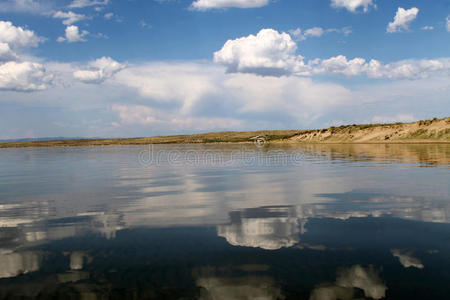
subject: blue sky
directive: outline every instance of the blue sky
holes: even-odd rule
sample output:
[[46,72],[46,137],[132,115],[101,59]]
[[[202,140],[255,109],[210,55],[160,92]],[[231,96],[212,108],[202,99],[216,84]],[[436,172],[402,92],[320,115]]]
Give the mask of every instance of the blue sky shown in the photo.
[[158,0],[74,0],[66,1],[2,0],[0,7],[0,139],[27,137],[61,136],[106,137],[142,136],[224,130],[278,129],[291,128],[317,128],[348,123],[410,121],[450,115],[450,2],[445,0],[428,1],[334,0]]

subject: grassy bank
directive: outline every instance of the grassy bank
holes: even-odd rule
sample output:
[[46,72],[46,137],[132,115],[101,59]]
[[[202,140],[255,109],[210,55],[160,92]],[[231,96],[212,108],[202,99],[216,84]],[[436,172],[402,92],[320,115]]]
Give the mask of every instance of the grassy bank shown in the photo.
[[251,138],[260,135],[266,136],[271,142],[292,143],[450,143],[450,118],[427,120],[410,123],[347,125],[324,129],[302,130],[273,130],[238,132],[229,131],[187,135],[130,138],[110,139],[86,139],[14,142],[0,143],[0,148],[29,147],[85,146],[126,145],[171,144],[214,143],[236,143],[251,142]]
[[198,134],[186,135],[130,138],[106,139],[87,139],[65,140],[38,141],[24,142],[16,142],[0,143],[0,148],[17,147],[44,147],[67,146],[91,146],[114,145],[135,145],[158,144],[182,144],[205,143],[234,143],[251,142],[251,138],[260,135],[266,135],[271,141],[287,140],[302,133],[302,130],[268,130],[264,131],[232,132],[234,131],[224,132],[217,132]]

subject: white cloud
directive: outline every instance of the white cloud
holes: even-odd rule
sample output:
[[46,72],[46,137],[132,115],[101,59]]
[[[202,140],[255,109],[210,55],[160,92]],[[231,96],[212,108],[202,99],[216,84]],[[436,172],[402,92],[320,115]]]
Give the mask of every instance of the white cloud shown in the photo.
[[56,41],[61,42],[66,41],[70,43],[75,42],[84,42],[86,41],[83,37],[90,33],[89,32],[85,30],[84,30],[80,33],[78,26],[72,25],[66,27],[65,32],[65,37],[59,37]]
[[372,6],[376,7],[375,1],[373,0],[331,0],[331,6],[337,8],[345,8],[349,11],[354,13],[357,12],[360,7],[364,8],[363,9],[363,12],[368,12],[370,7]]
[[389,23],[387,28],[387,32],[390,33],[400,32],[404,30],[406,31],[409,30],[409,27],[412,21],[415,20],[419,12],[419,9],[415,7],[411,8],[407,10],[401,7],[399,7],[396,14],[394,18],[394,21]]
[[449,33],[450,31],[450,14],[448,17],[447,15],[446,22],[446,28]]
[[325,34],[332,33],[338,33],[343,34],[346,36],[352,33],[352,31],[351,27],[335,28],[324,29],[320,27],[312,27],[314,28],[307,29],[303,31],[299,28],[294,29],[289,31],[289,34],[297,41],[301,41],[305,40],[309,37],[319,37]]
[[7,43],[0,43],[0,62],[15,60],[18,58],[17,54],[13,51],[12,51]]
[[110,12],[105,14],[104,13],[104,18],[108,20],[110,20],[114,15],[114,13]]
[[36,36],[34,32],[23,28],[14,26],[11,22],[5,21],[0,21],[0,62],[15,61],[20,59],[20,56],[18,52],[22,51],[24,48],[35,47],[44,40],[43,38]]
[[251,35],[233,40],[228,40],[220,50],[214,53],[214,62],[223,65],[227,68],[227,72],[232,73],[240,72],[241,73],[254,73],[269,76],[277,76],[288,75],[296,73],[301,73],[304,65],[303,57],[296,55],[297,46],[289,34],[271,29],[263,29],[256,35]]
[[425,267],[424,266],[421,261],[417,258],[413,256],[413,252],[412,251],[408,251],[396,249],[392,249],[391,252],[393,256],[398,258],[400,262],[405,268],[414,267],[419,269],[423,269]]
[[73,0],[71,4],[67,7],[72,8],[81,8],[90,6],[103,5],[107,5],[109,2],[109,0],[102,0],[104,1],[98,0]]
[[43,90],[47,88],[47,84],[52,80],[52,76],[48,74],[42,64],[29,62],[17,62],[11,61],[0,65],[0,90],[19,91],[30,91]]
[[157,118],[159,114],[156,110],[150,107],[141,105],[129,105],[113,104],[111,107],[112,111],[114,111],[118,113],[120,119],[123,123],[128,125],[133,124],[148,125],[148,124],[160,122]]
[[427,25],[425,26],[424,26],[420,29],[428,31],[434,30],[434,26]]
[[354,76],[362,74],[367,68],[366,60],[362,58],[356,58],[349,60],[343,55],[338,56],[323,60],[318,64],[314,68],[314,73],[319,74],[339,74],[349,76]]
[[0,21],[0,90],[17,91],[29,91],[42,90],[47,88],[47,84],[51,81],[52,77],[45,70],[42,64],[30,62],[20,62],[21,58],[18,52],[25,48],[36,47],[44,39],[36,36],[34,32],[23,28],[14,26],[11,22]]
[[143,20],[142,19],[139,23],[139,26],[143,28],[150,29],[152,28],[152,25]]
[[225,8],[229,8],[233,7],[238,8],[251,8],[262,7],[268,5],[270,1],[268,0],[195,0],[191,5],[192,8],[196,10],[203,11],[211,9]]
[[[391,81],[377,81],[358,83],[350,87],[327,81],[322,78],[309,78],[294,76],[271,77],[237,73],[227,74],[224,67],[208,63],[180,62],[154,62],[128,66],[110,79],[100,84],[82,84],[74,82],[74,64],[66,63],[46,63],[45,68],[56,77],[49,85],[47,90],[36,93],[27,93],[1,92],[0,101],[17,102],[31,102],[44,107],[62,106],[68,110],[73,110],[75,119],[96,118],[100,115],[105,115],[105,120],[94,132],[85,125],[75,122],[78,134],[82,134],[88,130],[92,136],[136,136],[184,133],[209,130],[257,130],[261,128],[317,128],[326,127],[329,120],[335,120],[338,113],[343,123],[366,122],[377,116],[396,117],[399,112],[406,112],[418,119],[424,119],[430,117],[425,111],[441,111],[445,106],[450,90],[448,83],[449,76],[437,76],[427,79]],[[141,106],[151,108],[134,121],[130,115],[133,110],[138,111]],[[120,117],[118,111],[111,108],[112,103],[131,108]],[[110,127],[114,120],[119,127]],[[359,119],[353,119],[356,111]],[[15,135],[6,131],[4,135]],[[89,116],[84,115],[85,111],[89,111]],[[61,102],[61,96],[66,100]],[[387,110],[393,114],[386,114]]]
[[295,29],[289,30],[289,34],[297,41],[301,41],[306,40],[306,37],[300,27]]
[[89,69],[85,70],[78,70],[73,73],[74,78],[82,82],[87,83],[95,83],[95,84],[104,82],[106,79],[110,78],[116,74],[116,73],[125,68],[125,65],[121,64],[109,57],[103,57],[89,63]]
[[40,37],[36,36],[34,32],[30,30],[23,29],[22,27],[18,27],[14,26],[11,22],[7,21],[0,21],[0,43],[4,43],[8,44],[11,49],[23,48],[30,47],[36,47],[43,39]]
[[[117,85],[124,85],[137,91],[142,100],[138,103],[146,103],[152,106],[169,107],[171,111],[185,118],[192,114],[201,112],[202,116],[228,118],[228,114],[239,120],[248,121],[252,128],[256,128],[259,124],[247,119],[244,115],[265,114],[285,115],[284,119],[299,122],[314,120],[315,116],[351,99],[349,90],[337,84],[316,82],[309,78],[293,77],[263,77],[251,74],[225,74],[223,68],[208,64],[178,63],[154,63],[142,66],[130,67],[117,74],[111,82]],[[225,107],[218,110],[217,107]],[[234,128],[229,126],[224,128]]]
[[310,36],[319,37],[323,35],[325,31],[320,27],[315,27],[305,30],[305,36]]
[[0,4],[0,12],[22,12],[40,14],[45,12],[51,9],[52,4],[48,1],[43,0],[39,1],[33,0],[3,0]]
[[448,73],[450,70],[450,59],[446,58],[433,60],[406,60],[384,65],[378,61],[373,59],[368,62],[362,58],[355,58],[349,61],[343,54],[329,59],[313,61],[310,65],[312,67],[311,72],[314,74],[338,74],[348,76],[358,76],[364,74],[371,78],[407,79],[413,79],[426,78],[434,74],[443,73]]
[[72,24],[80,21],[86,19],[86,16],[82,14],[78,14],[71,11],[67,12],[58,11],[53,14],[53,18],[62,19],[63,19],[63,22],[61,22],[65,25],[70,25]]
[[231,118],[209,117],[200,117],[184,116],[174,112],[168,112],[161,109],[156,109],[148,106],[140,105],[129,105],[113,104],[110,109],[117,113],[121,123],[115,125],[119,127],[122,125],[135,125],[154,126],[162,128],[168,128],[170,127],[176,130],[216,130],[234,128],[242,126],[242,121]]
[[[225,66],[228,73],[251,73],[266,76],[279,76],[288,75],[307,76],[325,74],[332,74],[348,76],[355,76],[366,75],[371,78],[410,79],[426,78],[435,74],[447,74],[450,70],[450,58],[445,58],[430,60],[408,60],[391,63],[385,65],[374,59],[367,61],[363,58],[348,59],[344,56],[340,55],[326,59],[315,59],[305,63],[302,56],[296,54],[297,46],[290,36],[285,33],[280,33],[272,29],[263,29],[258,34],[227,41],[221,49],[214,53],[214,62]],[[294,36],[296,33],[298,37],[305,37],[299,29],[292,32]],[[319,34],[320,30],[314,29],[310,33]]]
[[180,113],[185,113],[189,111],[196,102],[209,95],[214,95],[217,91],[217,86],[218,78],[223,76],[223,70],[208,65],[183,63],[177,64],[154,63],[139,67],[129,68],[119,73],[116,77],[117,82],[136,89],[142,97],[155,101],[169,103],[179,103]]

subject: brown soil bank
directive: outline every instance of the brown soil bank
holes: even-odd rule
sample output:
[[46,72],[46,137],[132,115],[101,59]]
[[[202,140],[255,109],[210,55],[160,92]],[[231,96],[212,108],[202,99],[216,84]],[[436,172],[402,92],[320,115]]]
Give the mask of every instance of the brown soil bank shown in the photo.
[[88,139],[15,142],[0,143],[0,148],[29,147],[81,146],[129,145],[164,144],[224,143],[236,143],[251,142],[251,138],[260,135],[267,137],[271,142],[292,143],[334,143],[338,144],[343,143],[450,143],[450,118],[446,118],[406,123],[384,124],[353,125],[343,126],[317,130],[274,130],[239,132],[218,132],[188,135],[134,138],[116,139]]
[[336,127],[331,127],[327,129],[313,130],[301,133],[289,139],[290,142],[323,143],[432,143],[437,142],[450,143],[450,118],[439,119],[434,119],[410,123],[380,124],[356,125],[351,125]]

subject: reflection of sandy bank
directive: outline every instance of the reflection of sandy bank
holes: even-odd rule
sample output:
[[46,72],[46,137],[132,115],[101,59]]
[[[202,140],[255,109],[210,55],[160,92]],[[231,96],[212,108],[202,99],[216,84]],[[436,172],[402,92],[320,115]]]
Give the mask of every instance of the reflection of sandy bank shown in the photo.
[[331,160],[339,160],[343,159],[356,160],[369,160],[380,161],[395,160],[398,162],[405,162],[422,163],[431,165],[440,164],[446,165],[450,164],[450,145],[446,144],[428,144],[424,145],[412,144],[303,144],[295,146],[311,154],[325,156]]
[[197,280],[197,285],[203,288],[199,299],[204,300],[244,300],[249,299],[267,300],[284,299],[279,288],[275,286],[274,282],[270,277],[248,276],[245,277],[233,278],[217,278],[213,277],[207,278],[201,278]]
[[0,278],[8,278],[17,276],[21,274],[25,274],[31,272],[37,271],[40,267],[42,259],[42,254],[35,252],[28,251],[30,252],[26,252],[10,253],[0,254]]
[[387,288],[380,278],[378,274],[373,267],[366,268],[356,265],[349,268],[343,269],[339,272],[335,285],[322,285],[315,288],[310,296],[310,300],[332,300],[341,299],[345,300],[353,299],[354,291],[354,287],[363,290],[365,296],[374,299],[381,299],[385,297]]
[[299,220],[295,208],[291,207],[274,207],[272,208],[263,208],[240,211],[230,213],[231,223],[226,225],[218,225],[217,228],[218,235],[225,238],[230,245],[238,246],[255,247],[270,250],[275,250],[284,247],[290,247],[299,242],[299,233],[300,235]]

